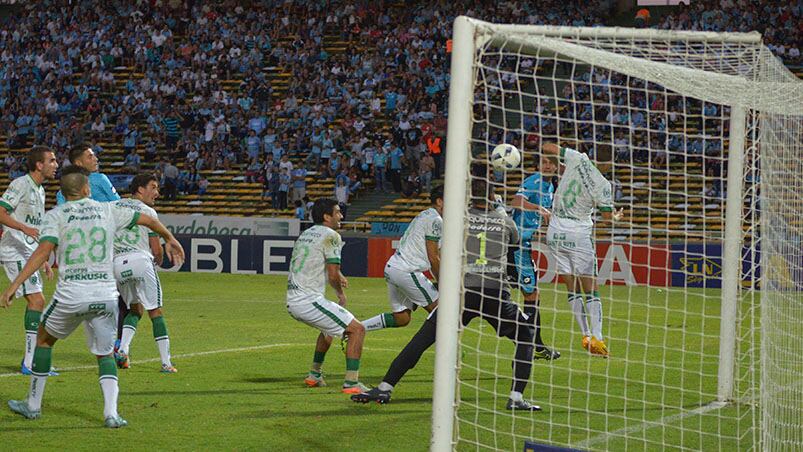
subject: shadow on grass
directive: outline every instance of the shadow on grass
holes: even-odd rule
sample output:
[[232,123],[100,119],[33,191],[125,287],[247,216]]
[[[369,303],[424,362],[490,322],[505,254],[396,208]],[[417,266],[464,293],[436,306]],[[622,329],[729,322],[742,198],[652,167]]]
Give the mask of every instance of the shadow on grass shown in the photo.
[[[367,415],[366,408],[360,410],[360,404],[355,403],[351,405],[347,405],[342,409],[315,411],[298,411],[278,410],[274,412],[268,411],[254,411],[239,414],[232,417],[238,419],[258,419],[289,418],[293,417],[302,418],[313,418],[317,416],[323,417],[342,416],[354,416],[358,417]],[[431,411],[427,408],[418,410],[412,409],[408,409],[387,411],[385,414],[390,415],[415,414],[427,413]],[[377,414],[377,411],[371,411],[371,414]]]

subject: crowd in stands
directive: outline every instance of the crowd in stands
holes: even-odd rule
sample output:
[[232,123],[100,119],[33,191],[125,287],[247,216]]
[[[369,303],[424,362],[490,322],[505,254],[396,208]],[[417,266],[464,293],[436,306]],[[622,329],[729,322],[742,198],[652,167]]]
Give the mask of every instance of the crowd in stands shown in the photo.
[[[306,177],[335,178],[335,193],[344,205],[364,186],[409,194],[428,190],[443,171],[449,74],[447,45],[454,16],[464,14],[496,22],[588,26],[599,26],[610,22],[612,2],[519,1],[480,3],[464,0],[407,4],[389,1],[339,2],[291,0],[247,3],[235,2],[32,2],[4,18],[0,38],[0,120],[12,149],[39,143],[52,146],[65,167],[68,147],[88,141],[103,160],[101,143],[112,141],[125,148],[124,167],[131,173],[151,164],[160,173],[167,198],[189,193],[203,194],[210,184],[201,171],[239,169],[247,180],[263,184],[263,197],[279,208],[291,208],[305,198]],[[760,29],[778,54],[792,63],[799,62],[801,2],[695,1],[660,20],[660,27],[718,30]],[[586,127],[579,132],[589,139],[613,136],[613,141],[630,126],[644,126],[643,146],[620,158],[649,159],[650,143],[662,140],[673,119],[634,114],[622,107],[577,111],[581,118],[607,119],[614,124],[603,130]],[[611,77],[601,72],[581,75],[565,98],[602,95],[588,88],[589,77]],[[684,140],[670,135],[671,147],[712,154],[722,145]],[[554,106],[553,119],[542,119],[538,127],[551,128],[575,110]],[[270,75],[273,70],[291,74],[281,96]],[[345,50],[331,53],[326,48],[327,35],[347,43]],[[14,176],[24,168],[12,154],[3,163]],[[630,101],[639,106],[660,101],[646,94]],[[712,118],[720,118],[722,111],[713,111]],[[613,77],[612,84],[627,83]],[[132,71],[114,70],[123,65]],[[531,117],[525,127],[534,128]]]
[[657,22],[657,28],[721,32],[743,32],[760,31],[766,45],[788,66],[803,66],[800,47],[803,42],[803,1],[797,0],[780,1],[776,0],[763,1],[751,0],[693,0],[687,5],[681,4],[672,12]]

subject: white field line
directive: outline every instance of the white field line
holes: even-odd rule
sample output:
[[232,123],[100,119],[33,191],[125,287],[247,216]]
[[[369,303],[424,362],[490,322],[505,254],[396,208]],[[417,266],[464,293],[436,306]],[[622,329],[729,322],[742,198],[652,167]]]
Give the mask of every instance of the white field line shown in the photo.
[[[172,358],[179,359],[191,358],[218,354],[231,353],[286,347],[313,347],[315,342],[307,343],[287,343],[269,344],[235,348],[223,349],[172,355]],[[65,371],[72,371],[94,369],[98,368],[96,363],[92,365],[86,365],[58,368],[58,372]],[[132,360],[131,364],[141,364],[155,362],[159,362],[161,358],[148,358],[150,359]],[[381,351],[400,351],[402,348],[394,349],[384,348],[364,347],[364,350]],[[0,374],[0,378],[7,378],[9,377],[22,376],[18,371],[13,373],[8,373]]]
[[725,402],[714,401],[692,410],[682,412],[664,417],[655,421],[645,421],[641,424],[632,426],[601,434],[584,441],[575,444],[572,446],[581,449],[586,449],[594,445],[607,442],[609,439],[622,436],[626,437],[635,433],[666,425],[689,417],[701,415],[711,411],[721,409],[729,404]]

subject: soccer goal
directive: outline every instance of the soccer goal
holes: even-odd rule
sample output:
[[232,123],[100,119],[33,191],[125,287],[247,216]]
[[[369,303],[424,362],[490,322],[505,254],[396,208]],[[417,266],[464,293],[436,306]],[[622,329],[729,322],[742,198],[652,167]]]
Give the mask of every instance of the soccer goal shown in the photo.
[[[769,52],[758,33],[715,33],[624,29],[499,25],[461,17],[454,24],[448,132],[444,222],[433,409],[432,450],[524,450],[525,442],[585,450],[803,450],[803,341],[797,331],[803,324],[803,85]],[[524,178],[536,171],[541,143],[552,142],[587,154],[611,184],[616,207],[624,207],[624,219],[614,224],[597,219],[594,233],[604,333],[611,357],[591,356],[581,344],[581,334],[542,233],[533,236],[534,256],[538,264],[543,341],[563,354],[557,361],[535,360],[524,397],[544,407],[540,413],[507,411],[514,346],[480,319],[460,326],[467,223],[472,163],[487,163],[491,148],[506,141],[522,151],[523,164],[517,169],[489,176],[488,184],[509,203]]]

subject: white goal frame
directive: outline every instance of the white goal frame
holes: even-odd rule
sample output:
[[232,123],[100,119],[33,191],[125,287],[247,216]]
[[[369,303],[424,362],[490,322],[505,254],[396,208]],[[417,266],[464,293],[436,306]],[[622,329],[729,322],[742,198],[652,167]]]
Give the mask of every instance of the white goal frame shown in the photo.
[[[433,393],[431,451],[453,450],[455,445],[454,430],[455,411],[458,398],[456,381],[459,320],[463,258],[464,210],[468,200],[466,194],[471,143],[473,84],[476,75],[473,67],[476,51],[493,38],[488,31],[521,36],[525,32],[548,37],[610,37],[645,40],[669,38],[697,41],[761,44],[761,36],[757,33],[721,33],[666,31],[648,29],[590,28],[539,26],[498,25],[461,16],[454,21],[448,125],[447,153],[448,163],[445,174],[443,238],[441,252],[440,292],[437,324],[436,357]],[[723,247],[720,338],[717,401],[723,405],[733,400],[738,306],[740,294],[742,233],[742,200],[746,110],[745,105],[730,105],[731,111],[727,190]],[[507,36],[499,42],[515,42],[517,48],[527,49],[527,41]]]

